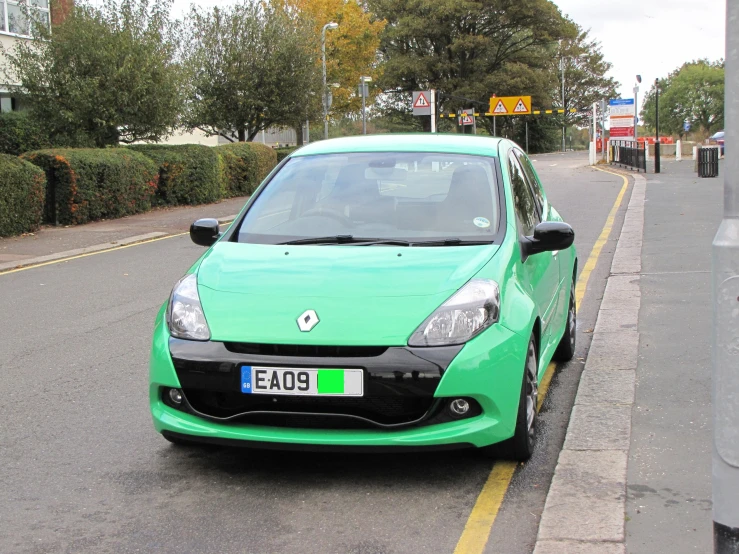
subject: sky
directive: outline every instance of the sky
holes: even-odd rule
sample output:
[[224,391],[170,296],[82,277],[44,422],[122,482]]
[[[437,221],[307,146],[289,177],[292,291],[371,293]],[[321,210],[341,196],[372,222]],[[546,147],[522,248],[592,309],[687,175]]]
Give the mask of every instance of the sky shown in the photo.
[[[642,75],[642,83],[637,99],[640,105],[644,93],[649,89],[655,78],[661,78],[687,61],[704,58],[714,61],[725,57],[725,24],[726,0],[553,0],[564,14],[568,16],[582,27],[590,30],[590,36],[600,42],[606,60],[614,65],[609,75],[621,84],[618,90],[622,98],[632,98],[636,74]],[[187,12],[193,0],[174,0],[174,15],[180,17]],[[195,3],[205,8],[232,3],[234,0],[195,0]]]

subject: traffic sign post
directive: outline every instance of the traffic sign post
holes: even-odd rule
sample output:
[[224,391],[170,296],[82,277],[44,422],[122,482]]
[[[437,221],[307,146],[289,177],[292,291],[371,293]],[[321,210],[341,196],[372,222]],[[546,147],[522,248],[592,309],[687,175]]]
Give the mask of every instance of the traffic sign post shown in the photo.
[[531,96],[525,96],[499,97],[491,96],[489,106],[489,115],[498,116],[503,116],[528,115],[532,113],[531,106]]
[[739,336],[739,319],[736,315],[739,299],[739,0],[727,0],[726,29],[725,95],[726,148],[724,179],[724,216],[713,242],[712,280],[713,284],[713,362],[712,385],[713,435],[713,461],[712,465],[714,552],[718,554],[739,554],[739,348],[736,341]]
[[436,132],[436,105],[435,93],[434,89],[429,91],[412,91],[412,111],[414,116],[431,116],[431,131],[432,133]]

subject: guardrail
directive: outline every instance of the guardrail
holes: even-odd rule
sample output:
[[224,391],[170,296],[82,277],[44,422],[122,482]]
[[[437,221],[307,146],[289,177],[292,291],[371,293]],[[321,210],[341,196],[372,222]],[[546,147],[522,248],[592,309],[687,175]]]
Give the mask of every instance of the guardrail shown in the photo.
[[624,141],[610,140],[611,155],[610,156],[611,164],[617,164],[641,171],[642,169],[646,174],[646,167],[647,155],[645,149],[645,144],[634,141]]

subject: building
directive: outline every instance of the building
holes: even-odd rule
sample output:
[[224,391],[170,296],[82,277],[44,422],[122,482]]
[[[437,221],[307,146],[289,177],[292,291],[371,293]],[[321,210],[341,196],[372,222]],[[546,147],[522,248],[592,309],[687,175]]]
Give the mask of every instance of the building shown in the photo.
[[[38,21],[46,25],[59,24],[68,14],[73,4],[72,0],[52,0],[54,4],[50,5],[49,0],[34,0],[26,4],[23,0],[0,0],[0,43],[5,51],[11,50],[19,41],[31,41],[32,27],[29,20],[26,16],[25,10],[29,10],[31,15]],[[21,83],[11,82],[6,82],[5,76],[0,71],[0,112],[16,111],[22,109],[21,101],[13,95],[13,88]],[[6,61],[0,49],[0,67],[4,66]]]

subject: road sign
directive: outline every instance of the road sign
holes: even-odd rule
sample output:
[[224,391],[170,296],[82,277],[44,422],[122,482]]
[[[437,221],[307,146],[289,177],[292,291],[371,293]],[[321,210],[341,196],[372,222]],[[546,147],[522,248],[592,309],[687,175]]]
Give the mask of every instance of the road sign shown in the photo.
[[610,137],[622,140],[634,140],[635,135],[634,132],[634,98],[629,99],[613,99],[609,101],[610,115],[609,119],[610,129]]
[[689,132],[691,127],[691,123],[689,121],[685,121],[683,126],[684,132]]
[[427,91],[414,91],[412,94],[412,102],[413,114],[414,116],[431,115],[430,93]]
[[490,113],[497,116],[512,115],[526,115],[532,113],[531,106],[531,96],[513,96],[511,97],[490,97],[489,112]]
[[460,114],[459,121],[459,125],[474,125],[474,110],[470,109],[466,109]]

